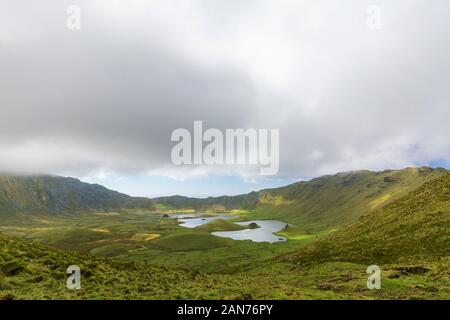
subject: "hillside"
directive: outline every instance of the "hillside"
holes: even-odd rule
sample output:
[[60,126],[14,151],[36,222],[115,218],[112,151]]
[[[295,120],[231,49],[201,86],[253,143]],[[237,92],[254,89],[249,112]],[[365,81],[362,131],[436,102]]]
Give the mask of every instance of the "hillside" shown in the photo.
[[124,208],[152,208],[153,204],[151,200],[143,198],[136,198],[110,190],[100,185],[84,183],[77,179],[52,176],[22,176],[0,175],[0,214],[23,213],[35,212],[42,213],[59,213],[67,211],[70,212],[84,210],[104,210]]
[[167,209],[171,210],[192,209],[198,211],[206,210],[218,212],[238,209],[248,211],[258,218],[278,219],[301,226],[307,230],[335,228],[345,225],[396,200],[419,187],[424,183],[446,174],[448,170],[423,167],[398,170],[388,170],[380,172],[364,171],[351,172],[321,177],[308,181],[303,181],[284,187],[264,190],[236,196],[211,197],[204,199],[189,198],[180,196],[164,197],[152,199],[131,197],[108,189],[99,185],[88,184],[72,178],[48,176],[34,176],[28,177],[0,175],[0,214],[21,212],[26,213],[32,212],[55,213],[94,210],[106,210],[126,208],[138,208],[153,209],[157,211]]
[[[180,227],[174,219],[167,219],[155,214],[146,215],[125,211],[116,215],[55,215],[46,217],[39,225],[17,224],[17,230],[38,241],[40,236],[49,239],[50,247],[30,240],[7,236],[0,232],[0,299],[244,299],[448,299],[449,295],[450,201],[450,173],[439,170],[421,171],[415,173],[429,177],[440,176],[424,183],[413,191],[322,238],[306,242],[294,239],[280,244],[255,243],[215,237],[205,231]],[[66,267],[73,264],[80,265],[82,272],[82,289],[74,291],[65,288]],[[381,266],[383,271],[382,290],[366,290],[367,277],[366,267],[373,264]],[[303,235],[303,229],[291,226],[284,232]],[[207,227],[222,227],[223,220]],[[395,176],[386,180],[381,173],[382,181],[394,179],[398,172],[390,172]],[[4,229],[12,233],[14,224]],[[340,179],[342,174],[325,179]],[[99,256],[115,257],[108,260]]]
[[259,201],[259,192],[252,192],[247,194],[232,196],[211,197],[205,198],[193,198],[176,195],[177,196],[171,196],[154,198],[153,201],[157,204],[173,209],[193,209],[198,211],[205,210],[225,211],[226,210],[240,209],[249,210],[254,209],[257,205]]
[[[6,236],[0,233],[0,299],[126,299],[173,299],[178,295],[188,299],[196,299],[206,298],[203,285],[208,282],[207,277],[195,272],[183,270],[177,270],[130,262],[117,262],[74,252],[55,249],[38,244],[34,242]],[[81,270],[81,290],[68,290],[65,285],[66,277],[66,268],[71,265],[78,265]]]
[[368,265],[373,264],[388,264],[406,261],[419,261],[423,259],[436,259],[450,256],[450,172],[441,177],[426,183],[416,190],[379,210],[361,218],[356,222],[339,231],[332,234],[327,237],[299,250],[295,253],[285,257],[289,260],[301,264],[314,264],[331,261],[340,261],[364,263]]
[[448,170],[423,167],[419,168],[409,168],[401,170],[388,170],[380,172],[366,171],[351,172],[321,177],[308,181],[303,181],[284,187],[264,190],[240,196],[199,199],[187,198],[178,196],[159,198],[154,199],[155,203],[181,209],[207,210],[215,205],[230,210],[238,208],[242,209],[253,210],[259,218],[277,219],[311,228],[326,228],[344,225],[354,221],[363,215],[376,210],[416,189],[426,182],[446,174]]
[[245,226],[234,223],[227,220],[219,219],[218,219],[199,226],[195,229],[206,231],[208,232],[227,231],[236,231],[243,230],[249,228],[249,225]]

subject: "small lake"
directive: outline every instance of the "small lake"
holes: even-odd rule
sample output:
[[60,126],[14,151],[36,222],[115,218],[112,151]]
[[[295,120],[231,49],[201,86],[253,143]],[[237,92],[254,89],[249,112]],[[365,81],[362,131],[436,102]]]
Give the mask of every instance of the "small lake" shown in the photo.
[[[256,242],[267,242],[271,243],[287,241],[287,238],[275,235],[274,233],[279,231],[285,227],[287,223],[277,220],[250,220],[252,221],[236,222],[236,224],[243,225],[247,225],[251,223],[255,223],[260,227],[256,229],[247,229],[236,231],[228,231],[212,232],[212,234],[221,237],[230,238],[236,240],[250,240]],[[229,220],[237,217],[224,214],[220,214],[212,216],[206,216],[202,217],[202,214],[176,214],[170,216],[179,220],[181,226],[189,228],[194,228],[206,223],[219,219]]]
[[260,228],[254,229],[247,229],[236,231],[226,231],[214,232],[211,234],[222,237],[231,238],[235,240],[250,240],[256,242],[267,242],[272,243],[286,241],[288,240],[284,237],[278,236],[273,233],[280,231],[287,225],[284,222],[276,220],[253,220],[251,221],[242,222],[238,222],[235,224],[243,225],[247,225],[251,223],[255,223],[260,226]]

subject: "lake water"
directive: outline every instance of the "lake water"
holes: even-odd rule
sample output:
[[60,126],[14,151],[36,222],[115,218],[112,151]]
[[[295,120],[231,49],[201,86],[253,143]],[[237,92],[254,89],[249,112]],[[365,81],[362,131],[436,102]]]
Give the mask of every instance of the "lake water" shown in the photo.
[[276,220],[253,220],[251,221],[241,222],[237,222],[237,224],[242,225],[247,225],[251,223],[255,223],[260,226],[260,228],[254,229],[247,229],[236,231],[229,231],[213,232],[212,234],[217,236],[231,238],[235,240],[250,240],[256,242],[267,242],[272,243],[286,241],[288,240],[284,237],[278,236],[273,233],[280,231],[287,225],[284,222]]
[[[287,223],[276,220],[251,220],[253,221],[237,222],[235,224],[243,225],[247,225],[251,223],[255,223],[261,228],[253,229],[247,229],[236,231],[226,231],[214,232],[211,234],[221,237],[230,238],[236,240],[250,240],[256,242],[267,242],[271,243],[287,241],[287,238],[275,235],[274,233],[279,231],[285,227]],[[177,218],[181,226],[189,228],[193,228],[217,219],[223,219],[228,220],[236,217],[229,215],[221,214],[210,216],[201,217],[202,214],[176,214],[171,217]]]

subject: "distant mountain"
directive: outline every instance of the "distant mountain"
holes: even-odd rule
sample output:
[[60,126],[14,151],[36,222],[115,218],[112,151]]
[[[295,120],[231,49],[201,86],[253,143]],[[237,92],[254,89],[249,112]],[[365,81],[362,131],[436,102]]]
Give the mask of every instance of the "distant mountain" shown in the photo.
[[60,213],[70,211],[93,210],[104,210],[126,208],[144,208],[149,209],[153,208],[153,203],[150,199],[133,197],[110,190],[100,185],[84,183],[77,179],[53,176],[22,176],[0,175],[0,214],[36,212],[45,213]]
[[419,187],[426,182],[445,175],[448,171],[441,168],[436,169],[425,167],[419,168],[408,168],[400,170],[386,170],[381,172],[365,171],[350,172],[320,177],[312,180],[295,183],[285,187],[269,189],[238,196],[199,199],[176,196],[152,199],[158,204],[166,206],[170,208],[185,209],[206,210],[215,206],[224,210],[237,209],[247,209],[254,210],[259,218],[275,218],[310,228],[319,228],[343,225],[351,222],[396,200]]
[[254,209],[257,205],[259,201],[259,192],[252,192],[247,194],[232,196],[211,197],[205,198],[193,198],[176,195],[177,196],[159,197],[152,200],[157,204],[162,205],[171,209],[183,209],[206,210],[212,209],[218,211],[222,210],[243,209]]
[[[450,251],[450,172],[444,169],[410,168],[396,171],[343,173],[298,183],[285,187],[234,197],[209,198],[205,204],[240,206],[256,199],[255,210],[258,215],[275,214],[294,220],[312,221],[315,217],[318,224],[353,220],[327,236],[301,247],[291,247],[293,252],[262,261],[258,260],[243,270],[209,274],[201,272],[158,266],[147,263],[108,260],[86,254],[55,249],[32,241],[13,237],[0,233],[0,299],[202,299],[244,298],[277,299],[283,298],[354,299],[362,298],[395,299],[448,299],[448,275]],[[46,176],[24,177],[0,176],[0,212],[44,212],[55,213],[77,210],[151,206],[152,200],[127,196],[96,185],[83,183],[76,179]],[[381,266],[384,290],[365,290],[366,279],[365,268],[373,264]],[[82,273],[82,290],[68,290],[62,285],[67,277],[66,267],[74,264],[79,265]],[[200,205],[205,200],[174,197],[180,204]],[[285,213],[279,212],[280,208],[291,209]],[[127,249],[125,242],[117,244]],[[296,211],[299,207],[306,211]],[[278,208],[272,211],[267,208]]]
[[329,261],[336,261],[372,264],[388,264],[411,260],[417,262],[422,259],[446,257],[450,256],[450,173],[446,173],[441,177],[425,183],[416,190],[384,207],[361,218],[356,222],[292,254],[286,255],[285,259],[301,264],[314,264]]
[[131,197],[95,184],[82,183],[79,179],[51,176],[22,176],[0,175],[0,213],[34,212],[55,213],[89,210],[105,210],[127,208],[141,208],[159,210],[168,209],[172,210],[191,209],[197,210],[226,211],[237,209],[251,210],[259,218],[278,219],[301,226],[307,229],[321,229],[345,225],[396,200],[410,192],[415,190],[427,182],[447,174],[447,170],[441,168],[435,169],[426,167],[397,170],[386,170],[381,172],[365,171],[350,172],[321,177],[308,181],[303,181],[279,188],[263,190],[242,195],[234,196],[211,197],[204,199],[191,198],[179,196],[163,197],[152,199]]

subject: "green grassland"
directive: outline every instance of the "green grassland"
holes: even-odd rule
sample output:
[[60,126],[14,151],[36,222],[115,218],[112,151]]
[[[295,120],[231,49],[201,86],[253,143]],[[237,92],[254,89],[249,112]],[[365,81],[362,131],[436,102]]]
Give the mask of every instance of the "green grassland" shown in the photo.
[[[228,197],[220,200],[235,205],[244,201],[248,207],[233,210],[234,220],[216,220],[196,228],[184,228],[174,219],[162,216],[170,210],[168,204],[159,203],[166,208],[160,213],[153,208],[106,208],[122,195],[111,194],[100,188],[102,194],[111,197],[105,207],[86,210],[63,211],[57,215],[48,211],[34,212],[23,210],[25,203],[16,214],[3,214],[0,220],[0,298],[7,299],[450,299],[450,173],[442,170],[417,168],[377,173],[365,172],[324,177],[318,180],[264,192],[258,194],[259,204],[254,208],[249,208],[250,200],[243,197],[231,201]],[[280,217],[289,224],[276,234],[288,237],[288,241],[271,244],[240,241],[213,236],[210,232],[246,228],[233,222]],[[65,288],[66,268],[73,264],[80,265],[82,272],[82,289],[74,291]],[[374,263],[382,268],[382,290],[368,290],[366,268]],[[24,182],[20,181],[21,190],[10,197],[6,192],[0,202],[11,204],[11,199],[21,198],[27,189],[23,189]],[[80,208],[86,205],[82,197],[75,197]],[[53,208],[61,203],[52,199],[47,206]],[[33,203],[41,205],[42,197],[34,197]],[[124,198],[133,204],[134,199]],[[180,204],[186,199],[178,198]]]
[[447,174],[447,170],[440,168],[419,167],[399,170],[387,170],[379,172],[367,171],[368,170],[341,173],[316,178],[309,181],[303,181],[279,188],[263,190],[240,196],[197,199],[176,196],[153,199],[159,204],[163,204],[170,207],[196,210],[202,212],[216,205],[220,205],[227,210],[234,210],[238,208],[252,214],[254,219],[278,219],[301,227],[314,232],[344,226],[357,220],[360,216],[369,214],[398,199],[419,187],[424,183]]
[[[112,299],[117,298],[128,299],[139,298],[166,299],[179,297],[192,298],[204,298],[204,284],[210,282],[208,278],[198,273],[185,270],[176,270],[129,262],[125,263],[120,263],[70,251],[54,249],[29,241],[4,236],[0,234],[0,298],[7,299],[31,299]],[[65,285],[66,277],[66,268],[74,264],[80,266],[82,273],[82,289],[74,291],[67,290]]]
[[249,228],[248,226],[244,226],[234,223],[230,221],[221,219],[218,219],[199,226],[195,228],[198,230],[201,230],[209,232],[226,231],[236,231],[243,230]]
[[159,247],[166,249],[177,251],[204,250],[206,250],[214,248],[231,246],[233,241],[231,239],[216,237],[207,232],[193,232],[188,229],[184,230],[178,230],[160,238],[153,241],[153,244]]
[[[273,244],[248,241],[236,241],[211,235],[210,232],[221,230],[228,231],[247,228],[225,220],[215,220],[200,227],[192,228],[181,227],[175,219],[162,217],[160,213],[127,211],[123,212],[74,214],[69,216],[31,216],[26,222],[10,220],[6,223],[0,224],[0,231],[19,237],[23,237],[53,247],[66,250],[72,250],[127,261],[145,262],[165,266],[189,267],[191,269],[213,272],[239,269],[254,263],[295,249],[322,235],[315,234],[308,238]],[[245,215],[240,218],[245,220]]]
[[400,170],[388,170],[380,172],[364,171],[341,173],[331,176],[325,176],[305,182],[301,182],[285,187],[260,192],[260,200],[255,209],[255,213],[258,217],[278,219],[313,230],[321,230],[344,226],[355,221],[360,217],[375,211],[415,190],[424,183],[445,175],[448,171],[441,169],[433,169],[425,168],[411,168]]
[[383,264],[426,259],[437,259],[450,256],[450,173],[442,177],[426,183],[416,190],[379,210],[361,218],[356,222],[347,226],[338,232],[335,232],[305,248],[300,249],[295,253],[288,255],[289,259],[299,264],[306,264],[319,263],[325,261],[344,261],[371,264]]
[[[0,234],[0,298],[5,299],[448,299],[448,288],[444,282],[449,280],[445,273],[449,266],[448,260],[427,262],[427,269],[425,273],[419,268],[404,264],[382,266],[382,290],[367,290],[366,285],[365,264],[338,262],[327,262],[307,268],[295,268],[290,262],[267,260],[244,269],[217,273],[210,273],[178,268],[167,268],[139,262],[123,262],[65,250],[54,249],[37,243],[10,237]],[[79,265],[82,271],[82,286],[80,290],[69,290],[65,288],[66,267],[73,264]]]

